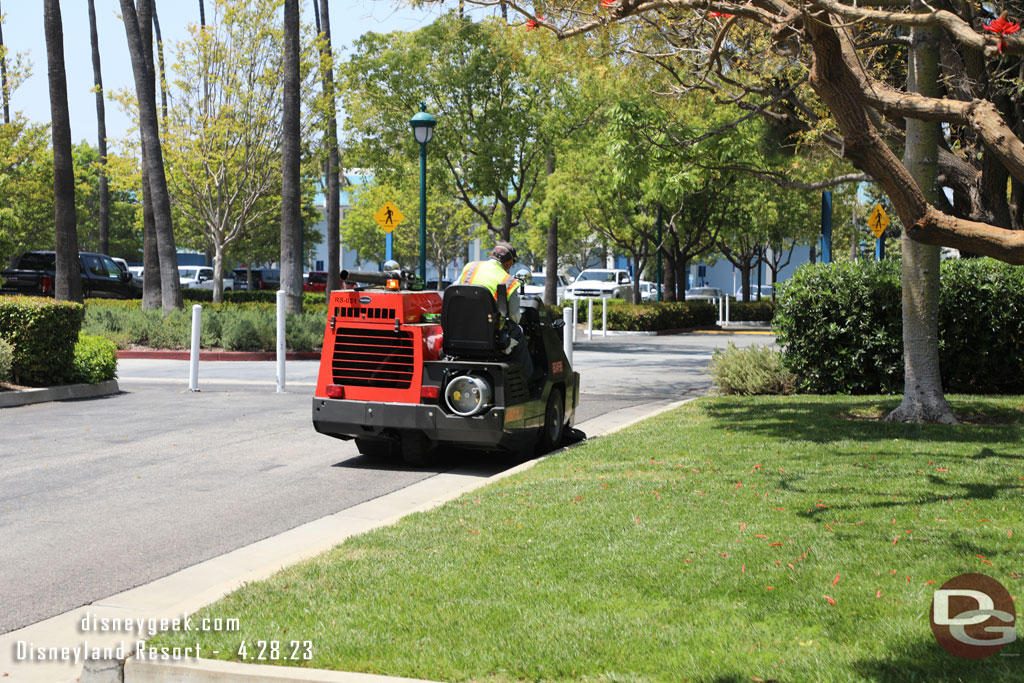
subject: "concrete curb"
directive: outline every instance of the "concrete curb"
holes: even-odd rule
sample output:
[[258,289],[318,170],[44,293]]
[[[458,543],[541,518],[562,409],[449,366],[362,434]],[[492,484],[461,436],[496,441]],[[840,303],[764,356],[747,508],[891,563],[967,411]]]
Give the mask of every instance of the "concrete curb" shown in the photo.
[[[371,675],[288,667],[266,666],[192,658],[170,662],[134,659],[137,637],[131,633],[84,630],[80,625],[86,615],[94,619],[182,619],[247,583],[262,580],[284,568],[326,552],[348,538],[396,522],[410,514],[435,508],[481,487],[527,470],[563,449],[491,476],[467,466],[444,472],[397,491],[335,513],[182,570],[165,577],[0,636],[0,675],[10,673],[10,680],[27,681],[79,680],[83,683],[174,681],[341,681],[345,683],[386,683],[406,680]],[[577,425],[593,438],[607,435],[674,408],[697,397],[676,401],[656,401],[605,414]],[[14,656],[19,642],[38,647],[124,648],[128,660],[117,660],[118,655],[89,655],[84,670],[80,661],[20,661]]]
[[[199,351],[199,361],[273,361],[277,359],[276,352],[242,352],[220,351]],[[190,360],[190,352],[186,350],[120,350],[116,353],[119,359],[139,359]],[[286,352],[286,360],[321,360],[321,351],[311,352]]]
[[0,408],[13,407],[45,402],[101,397],[119,393],[120,390],[116,379],[93,384],[78,384],[66,385],[44,388],[36,388],[4,392],[0,393]]
[[[276,683],[280,681],[347,683],[433,683],[428,681],[351,672],[260,665],[199,658],[170,663],[130,658],[125,663],[122,683],[161,683],[169,681],[187,681],[191,683],[216,683],[226,681],[254,681],[258,683]],[[588,439],[609,435],[680,406],[697,398],[692,398],[661,404],[652,411],[651,404],[635,406],[589,420],[577,427],[591,435]],[[471,492],[528,470],[550,457],[573,446],[569,446],[526,462],[412,509],[391,519],[387,524],[396,522],[408,514],[432,508]],[[80,683],[91,683],[83,676]],[[93,683],[102,683],[98,678]]]

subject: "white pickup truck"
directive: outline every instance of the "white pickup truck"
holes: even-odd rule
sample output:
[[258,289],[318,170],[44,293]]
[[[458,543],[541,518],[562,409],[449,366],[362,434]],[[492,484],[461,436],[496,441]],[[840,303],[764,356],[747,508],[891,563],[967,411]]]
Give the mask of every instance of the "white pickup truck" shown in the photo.
[[631,297],[630,290],[634,284],[627,270],[620,269],[586,269],[579,274],[573,283],[568,286],[565,291],[565,299],[600,298],[627,299]]

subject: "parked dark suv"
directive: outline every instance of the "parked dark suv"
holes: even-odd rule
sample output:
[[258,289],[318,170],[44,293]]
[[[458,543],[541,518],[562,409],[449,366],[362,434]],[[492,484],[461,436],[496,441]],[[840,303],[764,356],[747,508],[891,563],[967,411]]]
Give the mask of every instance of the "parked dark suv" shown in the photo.
[[[121,269],[109,255],[81,251],[79,255],[82,290],[85,298],[137,298],[142,291],[133,285],[133,275]],[[0,288],[0,294],[17,294],[53,296],[55,287],[56,254],[52,251],[36,251],[23,254],[13,269],[0,272],[0,280],[4,281]]]
[[[275,290],[279,289],[280,283],[280,269],[252,269],[252,288],[255,290]],[[234,270],[232,275],[234,280],[233,286],[235,290],[248,290],[248,268],[239,268]]]

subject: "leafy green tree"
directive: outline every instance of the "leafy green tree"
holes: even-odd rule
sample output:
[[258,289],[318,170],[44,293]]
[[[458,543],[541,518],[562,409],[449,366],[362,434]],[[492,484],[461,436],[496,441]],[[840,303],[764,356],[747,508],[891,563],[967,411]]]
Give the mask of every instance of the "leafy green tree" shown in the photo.
[[10,122],[0,126],[0,196],[3,200],[0,204],[0,264],[11,264],[12,259],[24,252],[35,249],[52,249],[54,245],[53,220],[53,161],[49,146],[50,140],[49,125],[31,123],[20,114],[15,114]]
[[[138,168],[134,159],[108,155],[107,163],[102,163],[99,149],[83,141],[73,147],[75,175],[77,227],[82,250],[99,251],[134,261],[141,260],[142,252],[142,231],[136,225],[136,217],[141,208],[132,187],[138,176]],[[105,252],[103,245],[104,240],[99,208],[101,204],[104,179],[108,181],[107,186],[109,197],[107,243]]]
[[439,119],[430,148],[430,183],[445,182],[496,238],[508,240],[519,224],[545,168],[545,141],[540,137],[547,113],[558,104],[556,80],[568,78],[544,68],[542,53],[525,50],[521,38],[504,33],[502,24],[488,20],[476,24],[449,12],[417,32],[367,33],[355,42],[354,53],[344,71],[344,99],[349,137],[347,166],[370,168],[382,184],[393,184],[408,162],[418,159],[419,147],[413,140],[408,121],[421,100]]

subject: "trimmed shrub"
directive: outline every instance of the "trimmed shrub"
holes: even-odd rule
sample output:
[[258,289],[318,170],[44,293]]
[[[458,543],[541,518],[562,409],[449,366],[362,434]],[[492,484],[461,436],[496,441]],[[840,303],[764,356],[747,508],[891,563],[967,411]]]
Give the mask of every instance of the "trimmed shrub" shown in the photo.
[[770,323],[773,318],[775,310],[775,303],[770,299],[762,299],[761,301],[741,302],[729,301],[729,320],[734,321],[759,322]]
[[718,349],[714,351],[708,371],[712,377],[713,388],[723,394],[748,395],[787,394],[792,392],[795,382],[795,376],[783,365],[782,354],[777,350],[768,346],[754,345],[741,349],[730,342],[725,350]]
[[13,361],[13,349],[12,345],[3,339],[0,339],[0,382],[9,382],[11,379],[11,372]]
[[84,333],[79,333],[79,338],[74,350],[74,369],[72,381],[76,383],[89,383],[93,384],[114,379],[117,371],[117,349],[115,344],[101,336],[89,335]]
[[0,298],[0,337],[8,341],[14,348],[11,374],[15,383],[31,386],[47,386],[64,384],[71,380],[73,372],[74,349],[83,320],[84,307],[80,304],[39,297],[13,296]]
[[[635,305],[625,303],[620,300],[611,300],[608,305],[607,318],[609,330],[640,331],[657,331],[715,326],[718,318],[717,308],[714,304],[704,301],[670,302],[647,302]],[[601,326],[601,302],[595,301],[594,307],[595,329]],[[580,301],[578,321],[587,322],[587,301]]]
[[[121,349],[139,346],[168,349],[184,349],[189,347],[191,340],[191,307],[165,315],[159,310],[142,310],[137,306],[126,306],[121,302],[111,302],[110,306],[106,300],[88,300],[86,309],[84,330],[90,334],[100,335],[112,341]],[[249,303],[203,304],[202,323],[200,342],[202,348],[224,348],[230,350],[271,350],[275,348],[276,326],[276,309],[273,304],[250,302]],[[286,346],[291,350],[298,351],[320,350],[326,322],[327,308],[325,304],[305,306],[302,315],[288,314]]]
[[[780,288],[777,311],[773,322],[786,364],[796,376],[798,390],[815,393],[902,393],[904,380],[900,270],[898,258],[886,261],[804,266]],[[948,260],[942,263],[939,303],[939,343],[940,367],[944,391],[967,393],[1024,393],[1024,282],[1024,269],[985,258]]]

